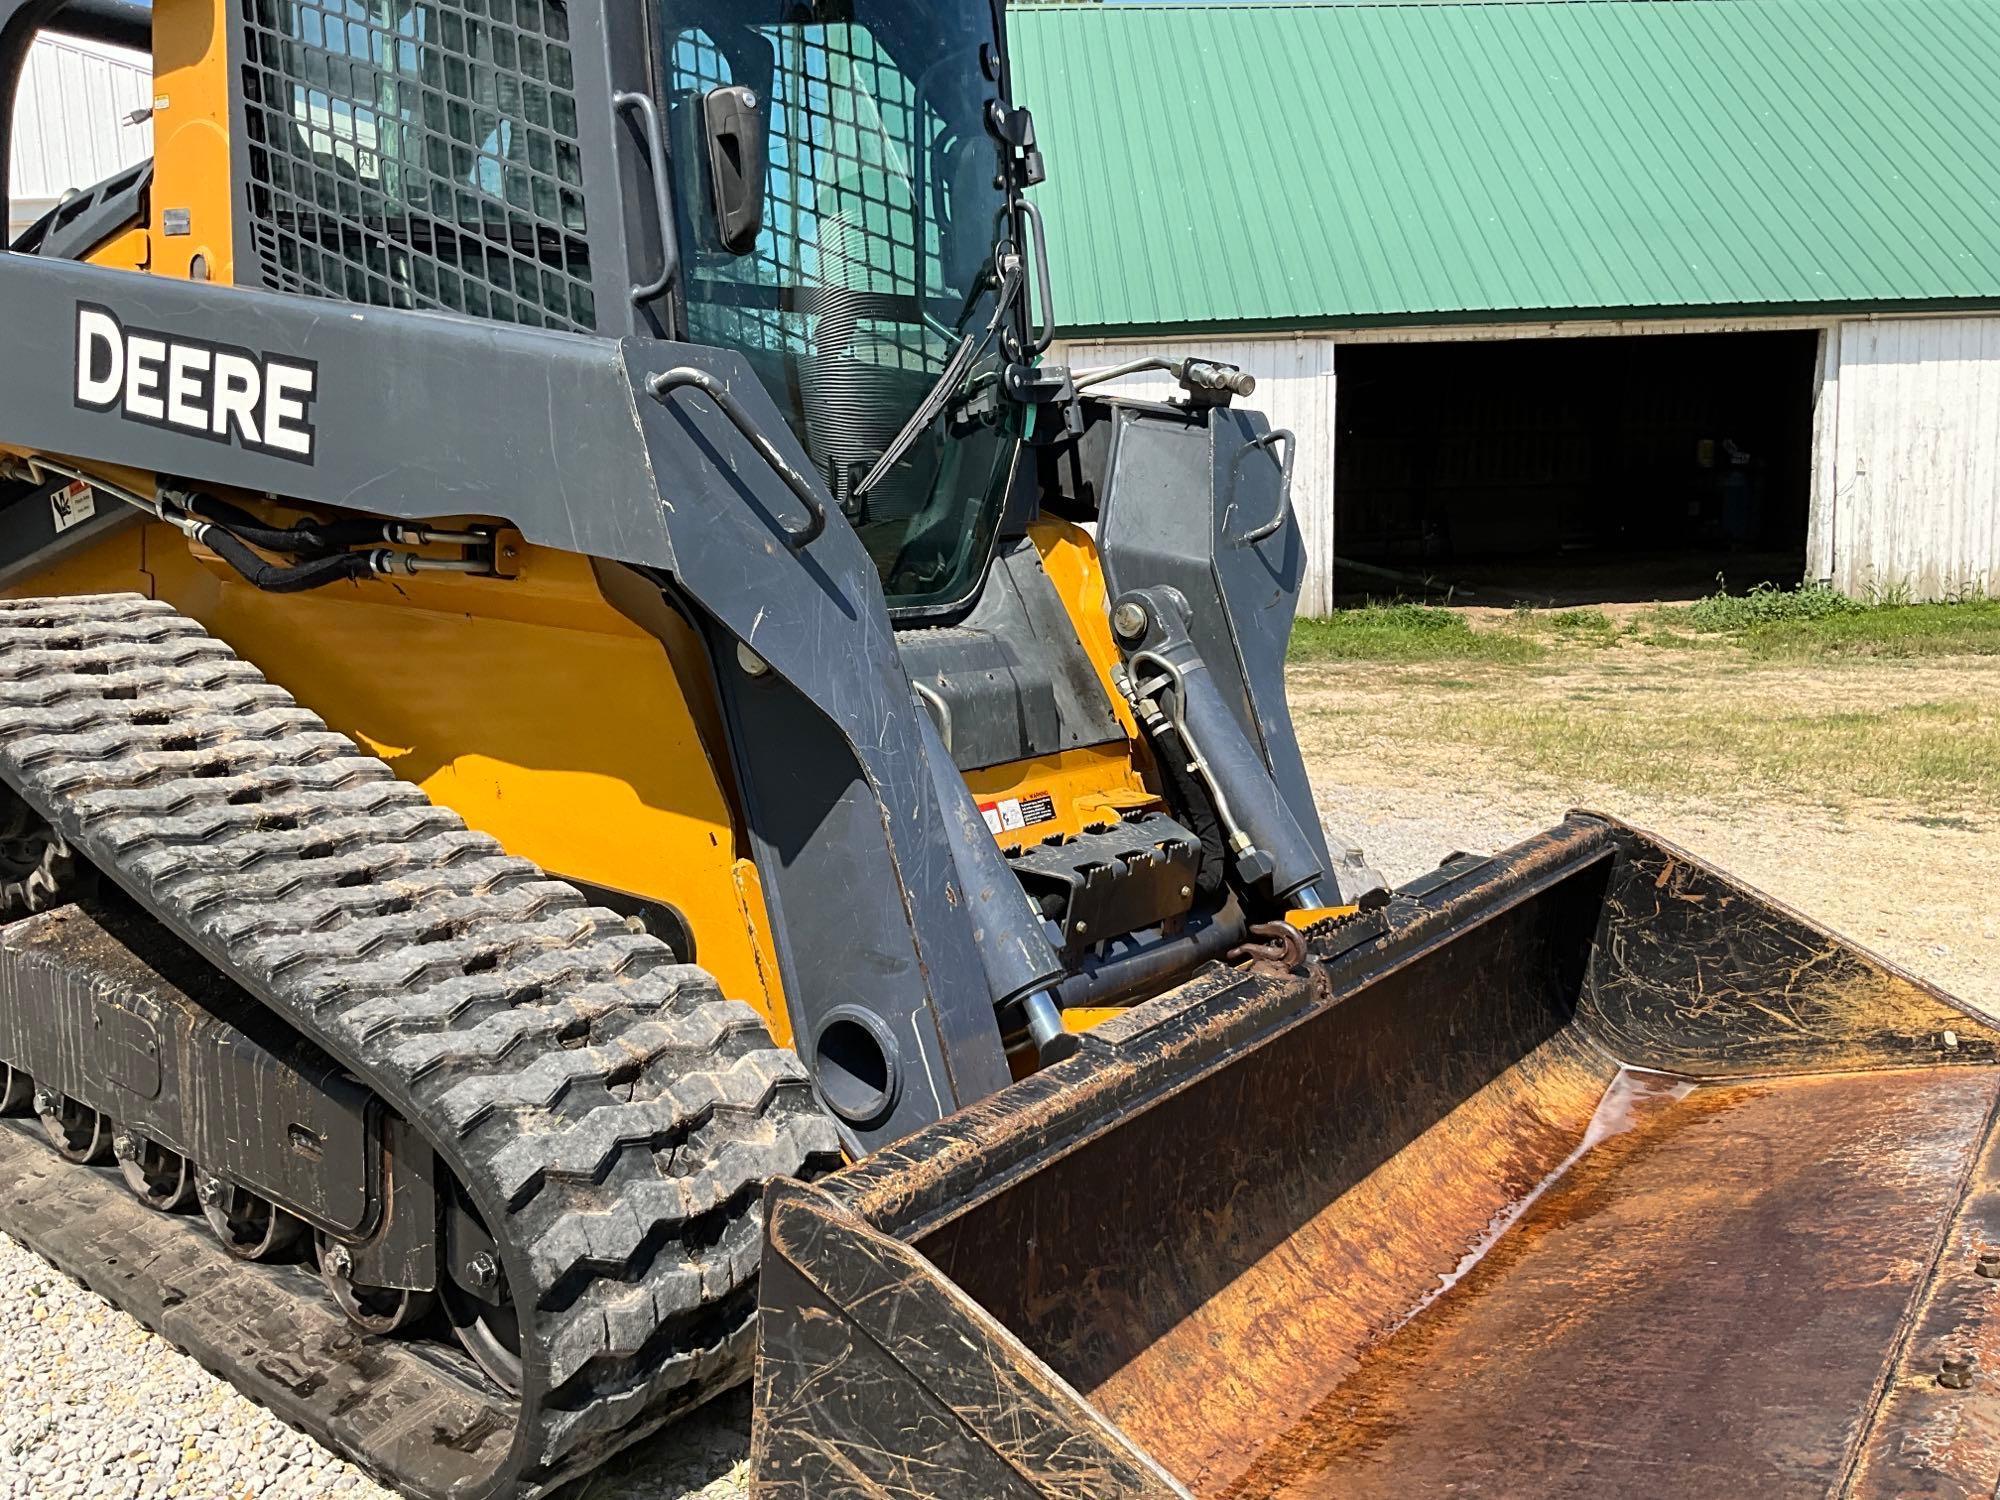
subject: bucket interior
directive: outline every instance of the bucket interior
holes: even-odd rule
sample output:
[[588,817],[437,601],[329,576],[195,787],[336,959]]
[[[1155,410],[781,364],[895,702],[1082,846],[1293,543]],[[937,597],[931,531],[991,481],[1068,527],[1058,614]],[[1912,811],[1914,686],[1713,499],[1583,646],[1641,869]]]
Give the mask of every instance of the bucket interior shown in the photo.
[[1829,1493],[1852,1469],[1983,1151],[2000,1089],[1994,1034],[1960,1007],[1693,862],[1634,836],[1606,855],[1432,904],[1438,937],[1335,970],[1336,995],[1106,1123],[907,1240],[1197,1497],[1306,1497],[1425,1493]]

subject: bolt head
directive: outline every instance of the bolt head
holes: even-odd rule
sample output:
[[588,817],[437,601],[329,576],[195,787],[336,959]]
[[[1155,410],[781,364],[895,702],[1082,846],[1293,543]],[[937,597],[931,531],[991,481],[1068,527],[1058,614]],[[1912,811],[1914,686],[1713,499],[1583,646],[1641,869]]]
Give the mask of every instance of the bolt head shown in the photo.
[[1150,623],[1148,614],[1143,605],[1133,599],[1119,603],[1113,610],[1112,621],[1114,630],[1121,639],[1136,641],[1145,635]]
[[768,663],[746,644],[738,643],[736,653],[739,666],[746,675],[755,678],[760,678],[768,674],[771,669]]
[[1990,1279],[2000,1279],[2000,1250],[1984,1250],[1978,1254],[1975,1265],[1975,1273],[1982,1277]]
[[1966,1389],[1972,1384],[1976,1359],[1968,1354],[1948,1354],[1941,1359],[1937,1384],[1948,1389]]
[[467,1280],[472,1287],[480,1291],[490,1290],[497,1284],[499,1271],[497,1263],[490,1253],[481,1251],[470,1258],[466,1265]]
[[205,1205],[214,1205],[220,1202],[224,1195],[225,1185],[218,1177],[203,1177],[197,1184],[197,1199]]
[[61,1104],[61,1096],[56,1090],[45,1088],[36,1088],[33,1099],[33,1106],[37,1114],[50,1115],[59,1113]]
[[112,1144],[114,1155],[123,1160],[130,1160],[136,1156],[137,1142],[131,1134],[122,1132],[114,1136]]
[[345,1245],[336,1243],[327,1250],[324,1259],[324,1264],[330,1273],[339,1277],[346,1277],[352,1270],[352,1254]]

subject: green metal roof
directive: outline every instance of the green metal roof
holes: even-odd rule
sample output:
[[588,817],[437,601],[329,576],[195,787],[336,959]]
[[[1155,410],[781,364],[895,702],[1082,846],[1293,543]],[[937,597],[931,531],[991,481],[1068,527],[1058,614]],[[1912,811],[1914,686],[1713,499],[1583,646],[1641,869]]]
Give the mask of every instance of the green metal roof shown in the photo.
[[1069,333],[1485,321],[1519,316],[1954,305],[2000,301],[2000,0],[1514,0],[1510,3],[1026,7],[1010,15],[1018,97],[1033,108],[1052,180],[1037,192],[1051,231],[1059,312]]

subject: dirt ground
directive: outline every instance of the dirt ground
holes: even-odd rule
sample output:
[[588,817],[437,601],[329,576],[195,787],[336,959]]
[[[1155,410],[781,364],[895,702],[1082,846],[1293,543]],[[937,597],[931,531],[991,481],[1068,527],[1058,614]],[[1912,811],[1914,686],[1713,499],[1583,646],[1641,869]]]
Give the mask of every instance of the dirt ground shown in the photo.
[[[1460,849],[1491,852],[1555,821],[1572,806],[1611,813],[1698,854],[1969,1002],[2000,1016],[2000,812],[1992,805],[2000,768],[1986,756],[1993,722],[2000,719],[2000,660],[1968,657],[1926,663],[1749,664],[1732,657],[1670,659],[1663,652],[1576,654],[1547,669],[1362,664],[1295,669],[1291,694],[1314,786],[1327,827],[1357,844],[1394,884]],[[1882,795],[1904,759],[1919,756],[1916,795]],[[1933,746],[1922,745],[1927,726],[1968,703],[1977,719],[1971,729],[1947,715]],[[1680,709],[1675,700],[1722,700],[1722,708]]]

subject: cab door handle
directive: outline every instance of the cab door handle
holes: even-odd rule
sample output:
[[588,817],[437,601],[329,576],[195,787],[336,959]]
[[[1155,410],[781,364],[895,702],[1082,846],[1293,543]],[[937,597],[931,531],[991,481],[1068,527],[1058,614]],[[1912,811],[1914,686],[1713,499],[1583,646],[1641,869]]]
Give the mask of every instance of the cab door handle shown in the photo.
[[662,252],[662,266],[654,280],[630,287],[630,299],[636,305],[642,304],[661,294],[671,285],[679,269],[678,233],[668,186],[666,153],[657,107],[649,94],[621,90],[612,96],[614,111],[632,110],[638,116],[651,179]]

